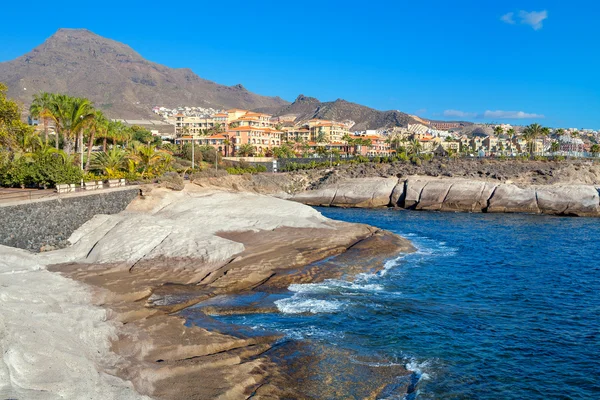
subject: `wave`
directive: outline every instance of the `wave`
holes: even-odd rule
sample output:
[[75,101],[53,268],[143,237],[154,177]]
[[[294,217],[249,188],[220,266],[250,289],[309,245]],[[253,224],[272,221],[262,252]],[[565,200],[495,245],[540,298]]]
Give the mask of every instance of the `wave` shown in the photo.
[[315,314],[320,313],[334,313],[338,312],[344,308],[345,304],[346,303],[335,300],[328,300],[308,298],[303,296],[294,295],[293,297],[278,300],[274,302],[280,312],[287,314],[292,314],[311,313]]

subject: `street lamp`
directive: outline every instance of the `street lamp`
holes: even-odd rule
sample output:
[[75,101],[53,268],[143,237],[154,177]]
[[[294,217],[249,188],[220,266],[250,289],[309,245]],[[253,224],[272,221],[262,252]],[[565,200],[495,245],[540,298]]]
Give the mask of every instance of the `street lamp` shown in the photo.
[[[80,167],[82,172],[83,172],[84,168],[83,159],[84,150],[83,152],[83,132],[82,130],[80,136],[79,134],[79,138],[80,144],[79,142],[80,148]],[[82,173],[82,176],[80,183],[80,188],[83,189],[84,184],[83,175]],[[82,116],[81,114],[80,119],[83,120],[83,115]]]

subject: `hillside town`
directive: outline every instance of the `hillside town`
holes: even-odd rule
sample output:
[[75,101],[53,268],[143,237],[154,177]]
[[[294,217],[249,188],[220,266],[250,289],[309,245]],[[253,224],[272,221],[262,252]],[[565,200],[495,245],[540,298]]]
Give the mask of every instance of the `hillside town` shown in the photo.
[[585,129],[551,129],[535,124],[528,127],[505,124],[466,124],[457,122],[431,121],[414,116],[419,123],[410,124],[406,127],[396,127],[374,130],[353,131],[353,121],[337,121],[318,119],[298,120],[296,115],[273,116],[269,114],[240,109],[219,110],[196,107],[180,107],[173,109],[162,107],[154,107],[153,112],[160,116],[165,123],[174,126],[172,133],[163,137],[178,143],[194,143],[213,147],[224,156],[277,156],[278,149],[287,148],[290,156],[305,157],[334,155],[342,157],[356,156],[375,157],[389,157],[409,149],[422,154],[510,157],[526,155],[546,155],[584,157],[600,153],[600,131]]

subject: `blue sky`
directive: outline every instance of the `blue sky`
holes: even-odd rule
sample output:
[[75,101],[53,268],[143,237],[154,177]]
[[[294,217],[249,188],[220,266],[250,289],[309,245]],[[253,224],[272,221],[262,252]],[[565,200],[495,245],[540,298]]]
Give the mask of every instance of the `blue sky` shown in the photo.
[[434,119],[461,119],[519,124],[537,122],[554,127],[600,128],[600,29],[596,23],[600,13],[600,1],[528,1],[456,0],[352,2],[348,1],[306,1],[289,3],[280,1],[140,2],[131,1],[88,3],[65,1],[55,3],[28,1],[26,9],[18,2],[4,3],[0,28],[0,61],[6,61],[28,52],[61,27],[89,29],[96,33],[128,44],[147,59],[173,67],[189,67],[202,77],[227,85],[241,83],[250,90],[264,95],[278,95],[292,102],[299,93],[326,101],[341,98],[383,110],[396,109]]

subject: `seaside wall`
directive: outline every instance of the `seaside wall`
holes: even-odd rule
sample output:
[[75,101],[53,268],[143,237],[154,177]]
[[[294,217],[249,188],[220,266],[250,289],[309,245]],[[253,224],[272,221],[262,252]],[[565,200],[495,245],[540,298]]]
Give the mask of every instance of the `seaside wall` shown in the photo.
[[560,215],[585,216],[600,217],[600,199],[599,188],[591,185],[549,185],[520,187],[509,183],[495,183],[483,181],[447,178],[412,177],[404,180],[393,178],[362,178],[350,179],[320,188],[316,190],[306,191],[293,196],[292,200],[316,206],[363,207],[398,207],[407,209],[464,212],[515,212]]
[[0,205],[0,244],[39,252],[42,248],[64,247],[69,236],[78,228],[97,214],[115,214],[124,210],[140,193],[139,188],[125,188],[127,189],[111,190],[70,195],[30,202],[24,202],[8,205]]

